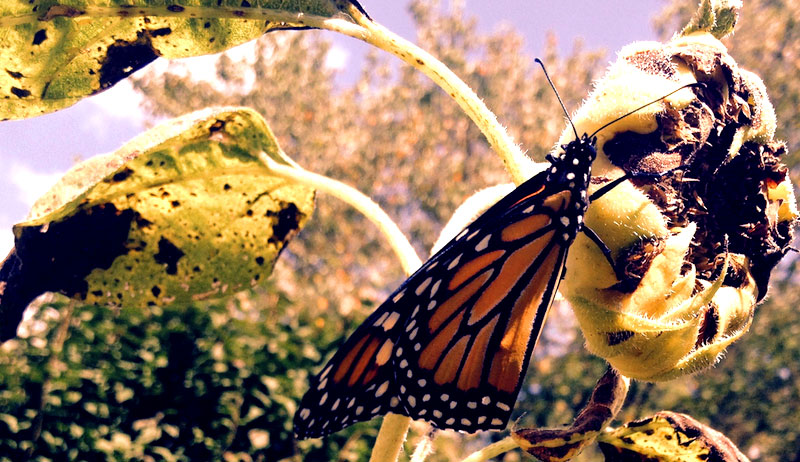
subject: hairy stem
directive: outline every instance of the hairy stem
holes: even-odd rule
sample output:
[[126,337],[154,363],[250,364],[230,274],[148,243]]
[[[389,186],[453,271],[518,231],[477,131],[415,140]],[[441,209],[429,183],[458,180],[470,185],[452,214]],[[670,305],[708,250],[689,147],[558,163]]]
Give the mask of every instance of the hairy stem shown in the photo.
[[327,23],[324,27],[355,37],[394,55],[423,73],[452,97],[479,128],[488,141],[490,146],[500,157],[515,184],[520,184],[528,178],[522,168],[525,155],[491,111],[472,89],[443,63],[430,54],[413,43],[401,37],[369,18],[355,6],[351,4],[344,7],[346,11],[365,31],[358,34],[351,34],[352,27],[343,30],[333,29],[338,23]]
[[409,275],[415,271],[422,263],[412,246],[391,218],[370,198],[354,188],[336,180],[305,170],[299,167],[282,164],[271,158],[267,154],[262,152],[258,156],[270,173],[311,187],[332,195],[352,206],[373,222],[386,237],[390,245],[400,261],[405,273]]
[[397,414],[389,413],[383,419],[376,442],[370,457],[370,462],[388,462],[397,461],[409,427],[411,422],[411,418]]
[[461,461],[463,462],[481,462],[489,460],[508,451],[519,447],[511,435],[501,440],[483,448],[480,450],[475,452]]

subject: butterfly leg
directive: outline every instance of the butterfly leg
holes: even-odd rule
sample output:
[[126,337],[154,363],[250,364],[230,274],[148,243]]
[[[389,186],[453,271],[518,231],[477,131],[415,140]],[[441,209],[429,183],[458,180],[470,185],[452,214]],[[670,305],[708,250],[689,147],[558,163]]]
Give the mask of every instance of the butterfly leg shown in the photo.
[[636,179],[642,179],[657,180],[674,173],[674,172],[685,169],[686,165],[681,165],[662,172],[641,172],[627,173],[622,176],[611,181],[600,188],[590,195],[590,203],[598,199],[623,182],[627,180]]
[[[663,172],[642,172],[628,173],[607,183],[590,195],[590,202],[595,201],[623,182],[630,179],[644,179],[657,180],[686,167],[682,165]],[[609,248],[593,230],[584,226],[581,231],[597,245],[613,269],[618,280],[622,281],[624,276],[619,270],[612,256]]]
[[621,275],[617,268],[617,266],[611,254],[611,250],[609,248],[595,232],[590,228],[584,226],[582,229],[583,233],[598,246],[602,253],[613,269],[618,280],[622,280],[623,275]]

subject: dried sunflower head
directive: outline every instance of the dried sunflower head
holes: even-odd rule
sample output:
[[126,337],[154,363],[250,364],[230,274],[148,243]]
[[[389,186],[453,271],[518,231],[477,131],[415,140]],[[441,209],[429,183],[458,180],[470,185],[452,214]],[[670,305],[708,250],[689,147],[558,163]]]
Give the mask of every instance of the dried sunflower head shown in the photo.
[[[654,42],[636,43],[625,48],[573,120],[579,131],[591,133],[607,122],[691,82],[702,82],[704,86],[686,88],[615,123],[597,133],[598,158],[593,169],[597,186],[626,173],[640,175],[670,172],[657,180],[629,180],[592,203],[584,220],[610,248],[616,264],[613,269],[597,246],[583,235],[578,238],[569,253],[567,276],[560,289],[573,306],[590,350],[601,356],[627,376],[645,380],[665,380],[711,366],[726,347],[748,329],[756,304],[767,294],[770,272],[789,248],[798,213],[787,167],[780,162],[786,144],[773,140],[776,124],[774,112],[760,77],[740,68],[712,32],[689,30],[666,44]],[[562,143],[574,137],[570,129],[563,134]]]

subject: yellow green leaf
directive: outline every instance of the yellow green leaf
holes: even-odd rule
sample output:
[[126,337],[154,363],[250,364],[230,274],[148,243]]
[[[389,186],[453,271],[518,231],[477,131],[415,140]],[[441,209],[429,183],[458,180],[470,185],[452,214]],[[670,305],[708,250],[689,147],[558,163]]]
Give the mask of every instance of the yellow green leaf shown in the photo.
[[179,0],[167,2],[160,0],[8,0],[0,3],[0,91],[0,120],[25,118],[68,107],[82,98],[105,90],[158,57],[177,58],[215,53],[248,41],[274,29],[317,27],[322,20],[338,15],[343,16],[334,0]]
[[662,410],[651,417],[629,423],[622,427],[611,432],[600,435],[598,441],[607,461],[634,462],[705,462],[709,461],[720,462],[749,462],[748,458],[743,455],[729,439],[719,432],[699,422],[688,415]]
[[35,204],[29,220],[14,226],[16,246],[0,268],[0,332],[3,340],[13,337],[25,306],[34,298],[47,290],[92,303],[140,307],[186,303],[210,297],[231,294],[264,281],[285,243],[301,228],[313,211],[314,190],[270,175],[257,156],[262,152],[280,162],[287,163],[265,121],[254,111],[243,108],[212,108],[181,117],[144,133],[114,153],[97,157],[75,167],[46,195]]

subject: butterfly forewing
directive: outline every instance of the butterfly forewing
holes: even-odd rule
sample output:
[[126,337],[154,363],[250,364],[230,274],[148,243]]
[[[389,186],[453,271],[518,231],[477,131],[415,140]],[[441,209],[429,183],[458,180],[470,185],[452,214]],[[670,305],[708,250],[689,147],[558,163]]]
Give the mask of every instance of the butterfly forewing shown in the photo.
[[295,416],[295,432],[299,438],[321,436],[389,412],[425,419],[439,427],[470,431],[504,428],[509,418],[534,347],[562,276],[568,248],[582,227],[591,163],[596,155],[592,139],[585,136],[565,146],[562,155],[550,157],[551,169],[528,180],[486,211],[412,275],[353,333],[312,383]]
[[530,357],[558,284],[567,251],[553,239],[558,227],[553,222],[558,212],[569,204],[568,198],[561,197],[555,210],[529,196],[503,214],[503,226],[483,228],[477,233],[463,233],[456,252],[430,270],[415,291],[419,298],[397,345],[397,382],[406,415],[427,420],[439,427],[468,431],[504,428],[510,416]]

